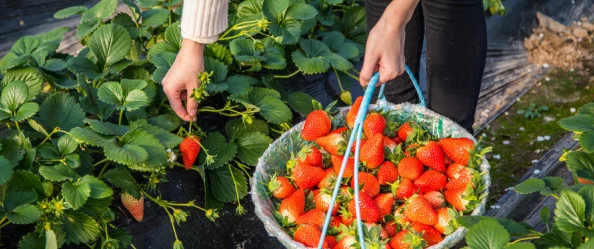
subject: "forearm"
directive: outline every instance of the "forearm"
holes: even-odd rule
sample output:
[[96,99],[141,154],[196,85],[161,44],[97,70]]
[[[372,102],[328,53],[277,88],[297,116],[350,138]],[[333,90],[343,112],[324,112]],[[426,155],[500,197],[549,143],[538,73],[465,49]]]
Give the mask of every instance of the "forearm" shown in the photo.
[[227,22],[228,0],[184,0],[181,24],[181,29],[182,37],[199,43],[206,44],[214,42],[218,39],[218,35],[227,28]]
[[395,29],[403,30],[406,25],[410,20],[416,7],[420,0],[393,0],[387,7],[382,15],[380,21],[385,22],[385,27],[392,27]]

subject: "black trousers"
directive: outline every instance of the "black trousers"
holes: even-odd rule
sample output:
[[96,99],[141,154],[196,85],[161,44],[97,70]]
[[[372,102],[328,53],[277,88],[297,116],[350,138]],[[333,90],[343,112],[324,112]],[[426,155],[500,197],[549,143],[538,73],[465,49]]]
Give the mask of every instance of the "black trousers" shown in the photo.
[[[423,39],[426,35],[426,65],[428,90],[427,103],[429,108],[453,120],[471,132],[485,64],[487,43],[485,18],[482,0],[421,0],[405,29],[406,35],[404,49],[406,63],[418,79]],[[387,83],[385,93],[387,100],[393,103],[410,102],[418,101],[415,90],[408,76],[404,74]],[[375,26],[387,6],[393,0],[366,0],[366,18],[368,31]]]

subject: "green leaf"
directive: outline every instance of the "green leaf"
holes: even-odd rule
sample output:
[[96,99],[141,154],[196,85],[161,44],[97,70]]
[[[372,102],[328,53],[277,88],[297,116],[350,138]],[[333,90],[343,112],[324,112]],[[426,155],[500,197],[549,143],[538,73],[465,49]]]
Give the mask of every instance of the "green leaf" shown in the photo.
[[85,111],[97,115],[99,120],[105,120],[111,116],[115,110],[115,107],[104,102],[99,100],[97,94],[98,90],[87,83],[79,77],[79,81],[81,89],[83,89],[86,96],[81,99],[81,103]]
[[72,212],[66,211],[62,217],[62,221],[64,229],[66,236],[66,243],[75,243],[73,244],[89,243],[97,239],[100,232],[98,223],[88,215],[78,212]]
[[115,82],[104,82],[99,88],[97,94],[98,98],[102,101],[109,104],[116,106],[120,106],[122,101],[125,97],[122,87],[119,83]]
[[251,17],[262,12],[263,0],[245,0],[238,4],[237,9],[237,16],[241,18],[242,17]]
[[90,128],[94,131],[101,134],[106,135],[115,135],[119,136],[123,135],[129,130],[127,126],[119,125],[113,123],[107,122],[102,122],[98,120],[90,119],[88,119],[84,122],[88,123]]
[[[279,22],[273,22],[269,25],[269,29],[271,33],[275,36],[283,36],[283,44],[293,44],[297,43],[300,39],[301,35],[301,30],[302,26],[300,21],[296,19],[292,18],[286,18]],[[270,0],[275,1],[277,0]]]
[[89,41],[88,47],[98,59],[100,65],[106,68],[125,58],[126,55],[130,52],[131,46],[131,38],[127,31],[122,27],[116,24],[108,24],[99,28],[94,32]]
[[229,165],[228,166],[206,171],[208,175],[210,184],[211,190],[215,197],[217,199],[222,202],[229,203],[237,201],[236,192],[237,187],[237,194],[240,200],[247,195],[247,180],[243,175],[241,171]]
[[144,91],[140,90],[133,90],[127,94],[125,99],[124,100],[123,105],[128,111],[132,111],[148,105],[149,101],[148,97]]
[[49,135],[48,134],[48,133],[38,122],[33,119],[29,119],[28,122],[29,126],[34,130],[40,133],[45,136]]
[[346,9],[343,15],[343,18],[336,20],[334,26],[331,28],[344,34],[346,38],[360,44],[364,45],[366,41],[366,31],[365,12],[365,8],[362,6],[354,6]]
[[574,192],[568,191],[563,191],[560,196],[556,204],[555,215],[554,219],[555,221],[555,225],[561,229],[568,232],[575,232],[579,231],[584,227],[583,223],[585,219],[585,211],[586,205],[584,199],[578,194]]
[[267,59],[263,62],[263,66],[268,69],[272,69],[276,70],[285,69],[286,67],[286,61],[285,57],[284,48],[281,44],[277,43],[271,37],[267,37],[262,40],[264,46],[264,50],[261,55]]
[[323,37],[322,41],[329,47],[329,49],[333,52],[347,59],[351,59],[356,58],[359,54],[357,47],[351,43],[345,42],[345,38],[343,34],[337,31],[332,31],[324,34],[323,33]]
[[330,64],[325,57],[326,56],[331,53],[328,48],[325,44],[319,41],[315,40],[300,40],[300,46],[304,51],[298,50],[292,53],[292,57],[294,62],[299,69],[305,74],[316,74],[326,72],[329,68]]
[[579,140],[580,142],[580,146],[586,150],[587,152],[594,153],[594,131],[589,131],[591,132],[586,132],[581,134]]
[[140,193],[140,189],[138,185],[128,170],[124,168],[115,168],[109,170],[105,172],[104,176],[110,183],[119,188],[125,191],[137,199],[141,197]]
[[[132,159],[136,161],[138,152],[135,150],[123,150],[127,153],[131,153],[133,157],[125,160],[126,163],[120,162],[129,166],[135,166],[135,170],[149,171],[153,169],[149,167],[157,167],[167,162],[168,156],[164,147],[156,137],[144,130],[136,128],[124,135],[121,141],[122,147],[123,149],[128,145],[137,146],[145,152],[147,156],[144,160],[133,162]],[[112,146],[117,148],[118,145]]]
[[164,52],[168,52],[173,54],[175,60],[175,54],[177,54],[181,47],[181,31],[179,21],[169,26],[168,27],[165,32],[165,41],[158,43],[150,47],[147,57],[147,59],[156,65],[155,56],[163,53]]
[[10,182],[11,187],[15,190],[22,191],[28,191],[32,190],[36,192],[38,196],[44,196],[45,194],[40,180],[37,176],[30,172],[18,170],[13,173],[13,176]]
[[536,249],[536,248],[533,243],[527,242],[518,242],[518,243],[507,245],[509,246],[504,247],[504,249]]
[[83,126],[83,121],[85,114],[80,106],[73,97],[66,93],[58,92],[45,99],[41,105],[39,114],[40,116],[39,122],[48,130],[52,130],[56,127],[59,127],[63,130],[69,130],[75,127]]
[[19,242],[19,249],[45,249],[45,241],[41,238],[37,232],[31,232],[26,235],[22,237],[22,238]]
[[99,27],[101,23],[96,19],[83,19],[79,25],[77,26],[76,33],[76,38],[81,40],[90,34],[94,31]]
[[270,122],[277,124],[281,124],[289,121],[292,117],[291,111],[286,104],[282,101],[276,98],[271,96],[267,96],[258,103],[260,109],[260,113],[264,118]]
[[545,182],[541,179],[535,178],[530,178],[525,181],[521,183],[514,187],[514,191],[521,194],[528,194],[545,190],[546,188]]
[[474,249],[497,249],[502,248],[509,242],[510,238],[509,234],[504,227],[499,224],[496,220],[492,219],[487,219],[479,222],[475,225],[470,228],[465,237],[468,246]]
[[542,222],[548,226],[551,217],[551,213],[548,207],[549,206],[545,206],[541,209],[540,213],[540,217]]
[[71,168],[76,169],[81,166],[81,160],[79,155],[77,154],[70,154],[65,156],[64,155],[65,164]]
[[101,180],[95,177],[90,175],[86,175],[80,180],[79,184],[87,184],[90,188],[90,196],[91,198],[100,199],[108,197],[113,195],[113,190],[106,184]]
[[252,89],[252,85],[256,85],[260,82],[256,79],[252,77],[245,75],[233,75],[229,77],[222,83],[228,85],[228,87],[227,91],[232,94],[244,94],[248,92]]
[[65,134],[58,139],[58,145],[57,143],[58,150],[62,156],[64,156],[72,153],[78,148],[78,144],[70,135],[66,134]]
[[299,3],[289,7],[288,11],[287,9],[286,17],[291,17],[300,20],[310,19],[315,17],[318,13],[316,9],[312,6],[309,4],[303,3]]
[[582,197],[584,200],[586,205],[585,212],[585,217],[586,221],[590,223],[594,223],[594,186],[590,185],[586,185],[581,188],[578,192]]
[[[115,106],[117,109],[131,111],[138,109],[147,105],[148,103],[148,98],[144,91],[135,88],[139,87],[143,89],[146,85],[146,82],[142,80],[128,80],[124,79],[121,83],[113,82],[108,82],[104,83],[99,87],[97,95],[100,100],[104,102]],[[140,86],[135,84],[141,84]]]
[[228,70],[227,66],[222,62],[218,60],[213,58],[205,57],[205,71],[208,72],[214,72],[212,78],[211,78],[214,82],[215,83],[223,82],[227,76]]
[[22,104],[27,100],[28,94],[28,88],[26,84],[22,81],[14,81],[7,84],[3,89],[1,95],[1,102],[3,107],[8,109],[13,112]]
[[67,63],[66,67],[72,72],[76,74],[81,74],[90,79],[97,79],[103,76],[98,66],[90,60],[86,58],[82,57],[71,57],[67,62]]
[[60,59],[48,59],[45,63],[43,67],[45,69],[51,71],[57,72],[62,70],[66,68],[66,62]]
[[176,53],[166,52],[156,54],[153,58],[153,62],[157,68],[156,69],[153,73],[153,80],[156,82],[161,83],[166,74],[171,66],[174,62],[176,57]]
[[70,7],[62,9],[55,13],[53,17],[57,19],[64,19],[72,16],[77,14],[81,14],[87,11],[89,9],[85,6],[73,6],[71,7]]
[[264,14],[267,18],[269,20],[282,20],[284,12],[286,11],[289,6],[289,0],[264,0],[262,9]]
[[28,119],[37,113],[39,109],[39,105],[37,103],[31,102],[27,102],[19,107],[16,113],[17,114],[10,118],[12,121],[19,122],[26,121],[24,120]]
[[[76,211],[81,212],[93,217],[99,216],[103,214],[106,210],[108,210],[111,205],[113,199],[112,195],[107,197],[99,199],[89,198],[86,203]],[[112,234],[110,234],[111,238]]]
[[0,185],[2,185],[8,181],[9,180],[10,180],[13,174],[13,170],[12,167],[8,167],[4,166],[5,165],[10,165],[10,161],[3,156],[0,156],[0,165],[3,165],[3,166],[4,167],[0,167]]
[[294,110],[298,112],[300,114],[305,117],[311,112],[314,110],[313,104],[312,103],[313,97],[303,92],[297,91],[298,92],[293,92],[288,95],[287,98],[288,105]]
[[590,173],[594,172],[594,155],[585,152],[579,151],[572,151],[567,154],[566,159],[566,164],[569,170],[575,174],[576,174],[580,171],[590,172]]
[[7,84],[14,81],[24,81],[28,88],[28,95],[25,101],[29,101],[33,99],[40,93],[42,86],[45,81],[42,73],[35,68],[31,67],[22,67],[20,68],[10,69],[3,74],[4,78],[2,79],[3,87],[6,87]]
[[[233,159],[237,153],[237,145],[232,142],[227,142],[225,138],[220,132],[209,133],[205,139],[201,141],[202,145],[206,149],[207,149],[209,154],[215,156],[215,159],[213,163],[209,165],[206,165],[207,169],[215,169],[225,165]],[[206,154],[204,152],[200,157],[200,164],[204,163],[206,158]]]
[[559,229],[558,227],[554,226],[551,232],[550,233],[546,233],[537,241],[538,245],[542,248],[553,248],[555,247],[560,248],[573,248],[573,246],[571,242],[571,235],[568,233]]
[[269,135],[269,131],[268,126],[263,120],[257,119],[253,120],[252,124],[248,124],[243,122],[241,118],[236,118],[227,122],[225,126],[225,130],[231,141],[233,141],[243,136],[251,133],[256,132],[260,133],[264,135]]
[[521,223],[508,219],[497,218],[496,220],[510,233],[510,235],[514,237],[527,235],[530,231],[527,229],[531,229],[530,226],[525,223]]
[[114,140],[113,136],[107,136],[99,134],[88,128],[77,127],[70,130],[70,135],[79,143],[89,144],[90,145],[103,147],[112,143]]
[[74,179],[78,177],[78,176],[74,170],[68,166],[63,164],[58,164],[54,166],[42,166],[39,168],[39,172],[41,176],[43,176],[46,180],[59,182],[67,180],[73,181]]
[[559,121],[559,125],[564,129],[569,131],[578,132],[583,132],[594,131],[594,115],[586,114],[579,114],[574,116],[565,118]]
[[56,236],[55,232],[52,230],[46,230],[45,233],[46,242],[45,245],[45,249],[58,249],[57,237]]
[[236,143],[238,146],[238,158],[245,163],[249,165],[256,165],[258,160],[262,155],[263,152],[267,149],[269,145],[272,141],[272,139],[266,135],[258,132],[253,132],[239,137]]
[[104,148],[104,152],[106,157],[110,160],[126,165],[139,164],[147,160],[149,156],[147,152],[144,148],[137,145],[131,144],[125,144],[121,146],[116,143],[113,139],[111,144],[106,144]]
[[168,20],[169,16],[169,11],[166,9],[147,9],[149,10],[142,11],[141,15],[142,19],[142,24],[143,26],[152,27],[157,27],[162,25]]
[[90,195],[91,190],[89,184],[90,183],[80,181],[77,183],[75,183],[68,181],[62,185],[62,190],[61,192],[65,200],[71,205],[73,210],[76,210],[84,205]]
[[594,102],[593,102],[586,104],[579,108],[578,113],[581,114],[587,114],[594,115]]
[[17,40],[13,46],[10,50],[10,52],[20,56],[21,55],[32,54],[39,45],[40,41],[37,37],[33,36],[24,36]]
[[354,67],[353,66],[348,60],[339,55],[334,53],[330,53],[324,57],[330,64],[333,67],[340,71],[347,71]]
[[244,37],[240,37],[231,41],[229,44],[229,48],[231,52],[235,57],[235,59],[243,65],[248,66],[258,64],[263,61],[267,58],[261,55],[262,51],[255,46],[255,41]]
[[590,239],[588,241],[582,244],[578,247],[576,248],[579,249],[587,249],[594,248],[594,240]]
[[110,17],[115,11],[118,4],[118,0],[102,0],[94,6],[89,10],[96,18],[100,19],[104,19]]
[[220,60],[228,66],[232,66],[233,62],[233,56],[230,50],[225,46],[218,43],[210,43],[212,44],[208,44],[204,52],[204,57],[209,57]]
[[17,166],[18,162],[22,160],[24,152],[25,151],[21,150],[21,146],[14,140],[8,139],[4,139],[0,137],[0,156],[3,156],[10,161],[10,165],[13,167]]
[[4,197],[3,204],[3,208],[7,211],[11,211],[20,206],[34,202],[37,199],[35,193],[31,191],[8,191]]
[[168,114],[163,114],[149,118],[148,123],[161,128],[168,131],[172,131],[180,126],[180,119],[176,115]]
[[130,125],[130,128],[133,129],[140,127],[160,141],[161,144],[168,148],[173,148],[180,144],[183,139],[180,137],[167,131],[168,130],[161,129],[160,127],[143,122],[145,123],[136,125]]
[[39,209],[35,206],[30,204],[26,204],[17,207],[11,211],[7,212],[6,216],[12,223],[20,225],[25,224],[29,224],[35,222],[41,215],[41,213]]

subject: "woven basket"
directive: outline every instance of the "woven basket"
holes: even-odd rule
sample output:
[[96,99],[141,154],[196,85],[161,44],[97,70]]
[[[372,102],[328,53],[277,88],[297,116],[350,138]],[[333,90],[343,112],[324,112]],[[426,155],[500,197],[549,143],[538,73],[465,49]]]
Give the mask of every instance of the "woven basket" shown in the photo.
[[[267,192],[267,186],[263,184],[269,182],[272,175],[286,175],[285,164],[291,158],[291,154],[297,154],[306,143],[299,135],[305,122],[301,122],[286,132],[271,144],[259,160],[254,174],[251,180],[251,194],[257,216],[263,223],[269,235],[277,238],[286,248],[295,249],[307,248],[302,244],[293,240],[291,236],[285,232],[276,220],[273,214],[275,210],[270,196]],[[395,105],[381,100],[377,105],[370,105],[369,110],[382,110],[394,113],[397,121],[413,120],[420,124],[432,135],[438,138],[449,137],[466,137],[475,140],[473,136],[460,126],[449,119],[438,114],[428,109],[414,104],[406,103]],[[453,233],[445,237],[442,242],[428,248],[435,249],[450,248],[462,240],[466,232],[465,228],[460,227]],[[487,194],[491,183],[489,173],[490,165],[484,158],[480,168]],[[344,125],[344,118],[350,107],[341,108],[336,117],[335,127]],[[472,211],[471,215],[480,215],[484,213],[487,198],[484,198],[476,209]]]

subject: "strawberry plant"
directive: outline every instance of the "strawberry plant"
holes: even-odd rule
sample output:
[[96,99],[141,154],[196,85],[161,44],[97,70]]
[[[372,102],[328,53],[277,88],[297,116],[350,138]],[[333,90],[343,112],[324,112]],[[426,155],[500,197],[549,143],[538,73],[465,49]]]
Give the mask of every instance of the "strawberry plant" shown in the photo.
[[[168,214],[175,237],[174,248],[184,248],[175,231],[187,218],[187,209],[194,208],[204,211],[206,217],[214,221],[218,216],[217,210],[227,203],[235,203],[238,215],[246,212],[240,201],[248,194],[247,183],[252,168],[274,137],[289,129],[295,114],[307,115],[313,110],[312,97],[302,92],[287,93],[283,85],[296,75],[335,73],[344,85],[356,74],[352,62],[360,60],[365,39],[364,8],[355,0],[338,1],[266,0],[231,1],[229,10],[230,28],[222,34],[218,42],[208,45],[205,50],[205,72],[198,76],[202,84],[190,94],[201,102],[197,122],[184,123],[171,111],[160,84],[180,49],[181,37],[179,24],[181,0],[151,1],[103,0],[93,7],[75,6],[58,11],[53,17],[60,19],[78,15],[82,18],[74,34],[84,47],[75,55],[56,52],[68,28],[59,28],[46,33],[20,38],[0,61],[0,121],[7,130],[0,141],[0,226],[33,224],[29,234],[20,239],[19,248],[59,247],[84,244],[104,248],[128,248],[132,239],[125,229],[114,226],[113,221],[120,213],[112,205],[119,200],[136,220],[143,221],[145,202],[154,202]],[[201,176],[205,187],[204,206],[197,205],[195,200],[179,203],[162,199],[159,193],[159,184],[167,181],[168,170],[188,170]],[[126,7],[131,14],[114,13],[119,3]]]
[[572,151],[567,151],[561,156],[560,161],[564,161],[575,178],[575,184],[571,186],[566,185],[563,178],[552,176],[540,178],[531,178],[514,187],[514,191],[521,194],[537,193],[557,199],[552,225],[550,226],[551,212],[546,205],[540,212],[541,221],[546,225],[546,231],[540,232],[526,224],[517,222],[507,219],[496,219],[488,217],[458,217],[458,222],[462,225],[469,228],[466,238],[466,242],[470,248],[507,248],[577,248],[581,249],[594,248],[594,209],[592,205],[594,193],[594,146],[594,103],[589,103],[579,109],[575,116],[564,118],[559,121],[559,125],[564,129],[574,133],[574,138],[579,141],[580,147]]

